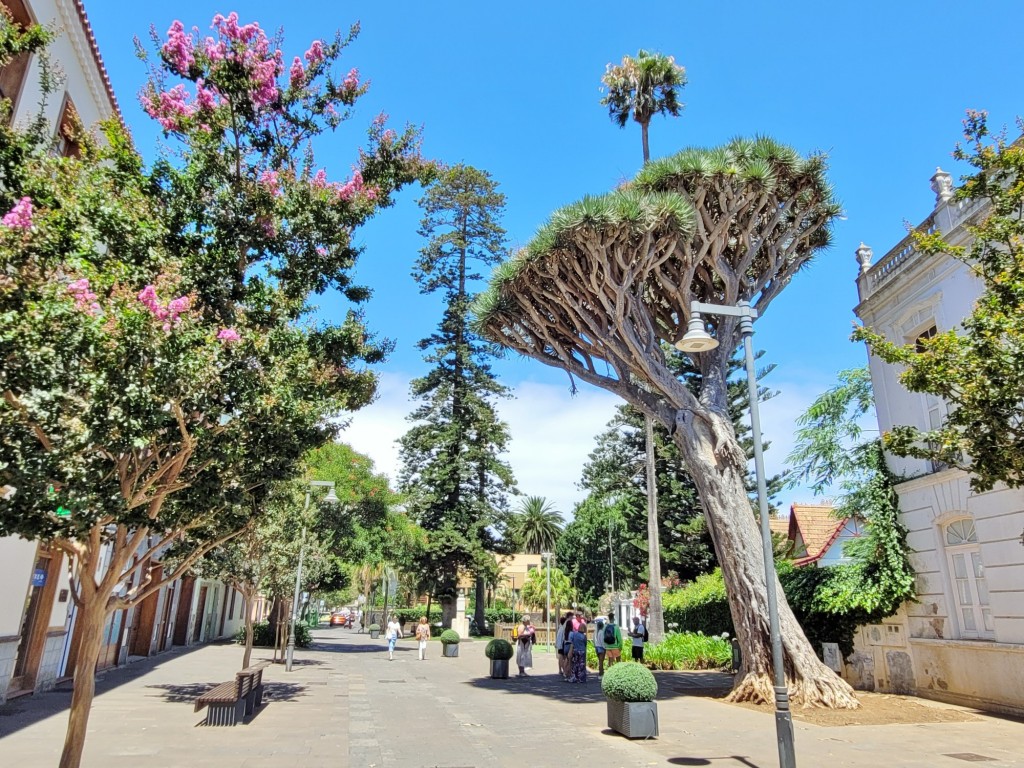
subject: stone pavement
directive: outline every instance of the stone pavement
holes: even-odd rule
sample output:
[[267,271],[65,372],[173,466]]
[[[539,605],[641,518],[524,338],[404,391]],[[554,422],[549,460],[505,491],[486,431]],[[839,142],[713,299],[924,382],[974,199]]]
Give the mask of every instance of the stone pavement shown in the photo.
[[[440,658],[440,644],[431,642],[427,661],[417,661],[414,640],[401,641],[394,661],[388,661],[384,642],[340,627],[314,631],[315,647],[298,651],[292,674],[277,665],[265,670],[266,703],[246,725],[211,728],[197,726],[204,714],[193,712],[193,700],[203,689],[232,678],[242,659],[237,646],[217,645],[176,651],[106,673],[98,684],[83,761],[84,768],[160,767],[301,768],[489,768],[689,766],[771,768],[778,765],[773,716],[725,704],[706,695],[708,686],[720,685],[729,678],[713,673],[658,673],[660,739],[631,742],[605,729],[605,706],[596,677],[583,686],[560,682],[552,656],[535,652],[536,669],[528,679],[490,680],[483,642],[463,642],[458,659]],[[1024,723],[982,715],[977,721],[911,725],[824,727],[795,722],[797,763],[802,768],[898,766],[953,768],[975,761],[994,768],[1024,765]],[[0,767],[46,768],[57,764],[66,724],[69,693],[54,692],[21,698],[0,707]],[[254,659],[267,655],[257,648]]]

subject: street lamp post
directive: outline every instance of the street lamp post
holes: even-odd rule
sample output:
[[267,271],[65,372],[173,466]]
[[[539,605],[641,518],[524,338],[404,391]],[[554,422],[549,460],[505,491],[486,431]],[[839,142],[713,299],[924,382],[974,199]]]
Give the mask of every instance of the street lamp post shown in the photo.
[[542,558],[545,558],[547,562],[546,575],[546,628],[548,652],[551,653],[552,644],[550,608],[551,608],[550,571],[550,561],[552,554],[551,552],[541,552]]
[[752,321],[758,317],[757,311],[746,302],[741,302],[736,306],[709,304],[693,301],[691,305],[691,317],[686,334],[675,346],[682,351],[692,353],[713,350],[719,343],[706,332],[701,312],[740,318],[739,330],[743,339],[759,507],[772,654],[776,725],[780,768],[795,768],[794,732],[785,677],[776,588],[776,575],[769,521],[769,514],[758,404],[757,382],[752,342],[753,328]]
[[[295,587],[286,653],[286,662],[285,667],[287,672],[292,671],[295,645],[295,633],[297,616],[299,609],[299,603],[305,545],[306,527],[303,525],[300,543],[300,549],[298,565],[296,573]],[[305,493],[304,518],[310,504],[312,487],[325,487],[329,489],[324,501],[333,504],[339,501],[334,491],[335,483],[331,481],[320,481],[312,480],[307,484],[311,487]]]

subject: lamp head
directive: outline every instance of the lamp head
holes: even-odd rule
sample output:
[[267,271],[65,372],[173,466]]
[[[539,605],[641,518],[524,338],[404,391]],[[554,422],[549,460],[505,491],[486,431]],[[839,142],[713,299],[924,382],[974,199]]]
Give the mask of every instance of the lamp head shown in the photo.
[[719,345],[718,341],[707,333],[702,317],[699,312],[693,312],[689,321],[687,333],[674,346],[681,351],[691,353],[702,352],[712,350]]
[[330,487],[326,496],[324,499],[324,502],[330,504],[336,504],[340,501],[335,492],[334,487]]

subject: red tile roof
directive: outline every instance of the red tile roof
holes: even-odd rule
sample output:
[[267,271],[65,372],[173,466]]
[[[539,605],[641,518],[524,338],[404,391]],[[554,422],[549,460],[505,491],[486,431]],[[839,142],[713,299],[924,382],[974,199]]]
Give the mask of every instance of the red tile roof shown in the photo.
[[792,503],[790,514],[789,538],[795,542],[798,534],[804,546],[805,554],[794,561],[794,565],[799,566],[815,562],[825,554],[844,529],[847,519],[836,516],[831,504],[814,505]]
[[75,0],[75,5],[81,24],[89,43],[92,54],[98,68],[113,110],[123,124],[124,120],[121,112],[108,74],[84,6],[83,0]]

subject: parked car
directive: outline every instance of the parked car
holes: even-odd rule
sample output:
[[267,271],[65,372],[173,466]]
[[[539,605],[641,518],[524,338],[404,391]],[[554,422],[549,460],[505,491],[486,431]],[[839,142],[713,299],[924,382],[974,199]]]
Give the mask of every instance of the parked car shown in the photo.
[[351,614],[340,612],[332,612],[330,619],[330,626],[351,626],[352,622]]

